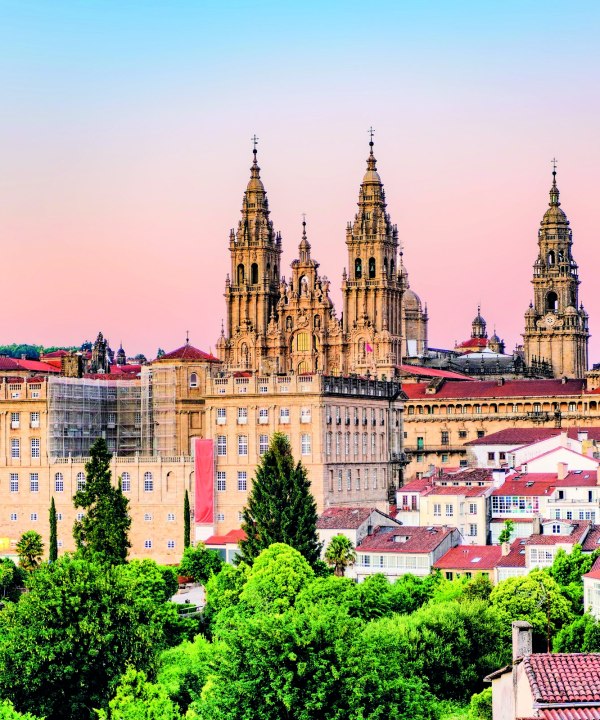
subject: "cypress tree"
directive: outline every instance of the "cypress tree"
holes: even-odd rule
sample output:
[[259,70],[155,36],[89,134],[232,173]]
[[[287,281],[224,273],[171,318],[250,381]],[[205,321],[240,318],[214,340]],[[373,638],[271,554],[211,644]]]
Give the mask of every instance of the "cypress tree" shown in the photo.
[[86,511],[84,517],[75,523],[73,533],[79,551],[86,559],[94,559],[112,565],[124,563],[130,546],[128,535],[131,519],[128,513],[128,499],[123,495],[120,478],[117,488],[112,485],[111,480],[110,462],[112,457],[104,440],[100,438],[90,447],[90,460],[85,464],[86,481],[85,486],[74,495],[74,504],[76,508],[82,508]]
[[190,547],[190,511],[189,494],[186,488],[184,499],[184,548]]
[[286,543],[300,552],[313,567],[320,558],[321,545],[318,541],[316,528],[317,516],[316,503],[310,491],[310,486],[305,467],[299,462],[295,464],[289,441],[284,434],[277,433],[272,436],[270,446],[257,467],[252,489],[243,512],[242,528],[248,538],[240,542],[241,554],[240,560],[251,563],[260,552],[274,543]]
[[57,518],[54,497],[52,497],[49,515],[50,531],[49,554],[49,562],[56,562],[58,555],[57,532]]

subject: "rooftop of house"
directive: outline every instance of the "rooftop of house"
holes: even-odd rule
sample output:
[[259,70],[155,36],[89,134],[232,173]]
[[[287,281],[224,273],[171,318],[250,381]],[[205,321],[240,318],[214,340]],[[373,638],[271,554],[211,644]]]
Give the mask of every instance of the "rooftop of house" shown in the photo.
[[554,524],[569,525],[573,528],[569,534],[555,534],[551,533],[533,534],[526,539],[525,545],[532,546],[566,544],[573,545],[582,541],[590,529],[590,521],[573,521],[558,519],[553,520],[544,521],[544,525]]
[[480,497],[488,495],[490,493],[491,485],[481,486],[468,486],[463,484],[455,485],[443,485],[435,484],[424,490],[422,494],[429,496],[435,496],[439,495],[444,496],[459,495],[467,497]]
[[500,556],[496,563],[496,567],[522,568],[526,568],[525,546],[526,538],[516,538],[510,545],[509,552],[505,555]]
[[468,486],[475,483],[484,482],[490,485],[493,479],[493,470],[485,468],[461,468],[454,472],[449,472],[447,469],[444,473],[427,477],[415,478],[411,480],[400,488],[399,491],[406,492],[428,492],[431,487],[446,487],[440,483],[454,483],[458,482],[459,486],[453,485],[454,488]]
[[[584,574],[582,577],[596,580],[600,580],[600,556],[594,562],[591,569],[588,573]],[[593,548],[596,549],[598,548]]]
[[207,362],[220,363],[219,359],[211,354],[198,349],[188,343],[156,359],[154,362],[173,360],[196,361],[203,361]]
[[434,368],[408,364],[403,364],[395,367],[401,372],[399,373],[416,377],[431,378],[435,378],[439,377],[458,381],[473,380],[470,376],[461,373]]
[[240,529],[231,530],[224,535],[214,535],[205,540],[204,544],[208,546],[232,544],[239,544],[240,541],[246,539],[246,533]]
[[600,440],[600,427],[585,427],[577,428],[507,428],[480,438],[474,439],[464,444],[468,446],[487,445],[504,445],[515,447],[526,445],[541,441],[566,433],[570,439],[578,439],[578,433],[587,433],[587,438],[591,440]]
[[[596,524],[590,526],[590,529],[588,533],[582,543],[582,550],[585,552],[592,552],[600,547],[600,525],[594,525]],[[600,563],[598,567],[600,570]]]
[[577,707],[575,708],[553,708],[541,710],[538,717],[524,720],[600,720],[600,707]]
[[47,363],[39,361],[22,359],[17,359],[1,356],[0,357],[0,371],[21,371],[60,374],[60,369]]
[[368,552],[384,552],[414,554],[431,552],[440,545],[442,541],[456,529],[448,526],[425,527],[409,526],[400,526],[398,527],[376,527],[372,535],[368,535],[356,548],[357,552],[363,553]]
[[491,496],[549,496],[554,489],[554,485],[556,482],[556,474],[550,478],[545,474],[526,474],[518,478],[506,480],[501,486],[493,490]]
[[329,507],[322,513],[317,522],[317,529],[358,529],[376,509],[372,507],[360,507],[356,508],[348,507]]
[[523,663],[531,688],[534,703],[550,703],[559,705],[570,703],[593,703],[600,708],[600,653],[541,653],[524,656]]
[[452,569],[470,571],[492,570],[496,565],[502,554],[502,548],[499,546],[489,545],[485,546],[477,545],[460,545],[451,549],[433,564],[434,569]]
[[552,398],[559,396],[582,395],[585,388],[585,379],[548,379],[533,380],[479,381],[447,381],[433,394],[427,391],[428,383],[415,383],[407,384],[402,388],[410,400],[455,399],[486,399],[495,400],[503,398],[546,397]]

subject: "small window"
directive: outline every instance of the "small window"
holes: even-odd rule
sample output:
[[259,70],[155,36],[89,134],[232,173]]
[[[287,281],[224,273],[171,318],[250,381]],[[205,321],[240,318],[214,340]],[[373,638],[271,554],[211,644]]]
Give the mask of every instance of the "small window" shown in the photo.
[[227,456],[227,437],[223,435],[219,435],[217,438],[217,456]]
[[175,540],[171,539],[167,540],[167,548],[170,549],[174,549],[175,547]]
[[11,513],[10,516],[10,520],[13,521],[17,521],[18,518],[17,513]]
[[37,522],[38,518],[38,514],[36,513],[31,513],[30,516],[30,521],[35,522]]
[[244,435],[240,435],[238,438],[238,456],[248,456],[248,436]]
[[36,493],[39,492],[39,474],[37,473],[30,473],[30,492]]
[[38,438],[32,438],[31,441],[31,458],[34,459],[40,458],[40,439]]
[[311,455],[311,435],[308,433],[306,433],[301,435],[301,455]]
[[151,472],[146,472],[144,475],[144,491],[147,492],[152,492],[154,488],[153,485],[153,476]]
[[148,522],[152,521],[153,517],[152,514],[148,513],[145,513],[144,516],[144,521]]
[[247,491],[247,471],[238,471],[237,475],[238,483],[238,491]]
[[55,492],[63,492],[64,490],[64,479],[62,473],[56,473],[55,476]]
[[189,383],[189,387],[192,388],[197,388],[198,386],[198,377],[197,373],[193,372],[190,375]]
[[84,490],[86,483],[86,477],[84,473],[82,472],[78,472],[76,477],[77,485],[77,490],[80,491]]
[[265,454],[269,447],[269,436],[265,434],[261,434],[259,437],[259,453],[261,456]]
[[130,475],[128,472],[124,472],[121,477],[121,481],[122,491],[125,492],[130,492],[131,490],[131,482]]
[[360,258],[356,258],[355,261],[355,279],[361,279],[362,277],[362,261]]
[[150,539],[146,539],[144,542],[144,548],[147,549],[152,549],[152,540]]
[[217,471],[217,491],[222,492],[226,491],[226,473],[223,471]]
[[11,440],[11,458],[16,459],[20,458],[20,441],[18,438],[14,438],[12,439]]
[[221,512],[217,512],[219,513],[216,513],[216,518],[217,522],[224,522],[225,518],[225,514]]

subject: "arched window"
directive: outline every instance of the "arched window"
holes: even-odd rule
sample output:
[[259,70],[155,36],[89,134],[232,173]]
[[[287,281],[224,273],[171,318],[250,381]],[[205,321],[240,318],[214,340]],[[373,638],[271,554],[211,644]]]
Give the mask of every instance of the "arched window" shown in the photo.
[[384,274],[387,279],[388,276],[388,262],[387,258],[384,258]]
[[375,257],[370,257],[368,263],[368,271],[369,277],[370,279],[374,279],[376,274],[376,268]]
[[299,291],[300,295],[308,295],[309,287],[307,278],[303,275],[300,279],[299,284]]
[[198,378],[197,373],[193,372],[190,375],[189,383],[189,387],[192,388],[197,388],[198,386]]
[[237,268],[237,284],[240,285],[244,284],[245,278],[245,273],[244,266],[243,264],[239,264]]
[[258,284],[258,264],[254,262],[251,266],[251,284]]
[[144,491],[147,492],[152,492],[154,488],[153,485],[153,476],[151,472],[146,472],[144,475]]
[[557,256],[559,264],[560,263],[564,262],[564,254],[562,250],[559,250]]
[[293,328],[293,320],[291,316],[287,316],[286,321],[286,330],[292,330]]
[[555,256],[554,251],[550,250],[548,253],[547,258],[547,264],[550,266],[555,264]]
[[83,472],[79,472],[76,477],[77,483],[77,491],[81,491],[85,488],[86,480],[85,474]]
[[310,336],[307,332],[298,333],[296,340],[296,349],[301,352],[305,352],[310,350]]
[[298,374],[307,374],[310,372],[310,368],[308,362],[305,360],[298,364],[297,371]]
[[355,261],[355,279],[361,279],[362,277],[362,261],[360,258],[356,258]]
[[547,294],[546,299],[546,309],[549,311],[554,311],[558,309],[558,298],[557,294],[553,291],[552,291]]
[[316,315],[314,318],[314,328],[316,329],[320,329],[321,324],[319,315]]
[[390,264],[390,273],[392,278],[394,277],[395,267],[395,263],[393,259]]

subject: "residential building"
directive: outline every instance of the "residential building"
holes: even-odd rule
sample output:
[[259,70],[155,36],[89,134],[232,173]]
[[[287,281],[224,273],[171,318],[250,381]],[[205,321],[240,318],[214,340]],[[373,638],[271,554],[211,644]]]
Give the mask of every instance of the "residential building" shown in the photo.
[[595,561],[590,571],[583,575],[584,603],[585,610],[590,612],[597,620],[600,620],[600,556]]
[[484,545],[458,545],[447,552],[433,564],[433,570],[439,570],[446,579],[451,580],[463,577],[470,579],[478,575],[486,576],[493,584],[495,580],[495,568],[502,555],[502,548],[498,546]]
[[356,548],[365,537],[372,534],[376,527],[398,527],[399,523],[388,515],[373,507],[328,507],[320,516],[317,522],[317,529],[319,540],[323,546],[324,553],[332,538],[341,534],[348,538]]

